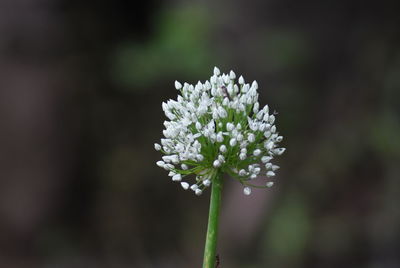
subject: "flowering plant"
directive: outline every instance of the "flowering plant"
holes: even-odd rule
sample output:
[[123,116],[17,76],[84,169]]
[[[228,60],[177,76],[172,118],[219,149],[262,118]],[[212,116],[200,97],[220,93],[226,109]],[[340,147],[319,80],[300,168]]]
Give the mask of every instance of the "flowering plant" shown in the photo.
[[[255,80],[251,85],[245,83],[244,79],[241,75],[235,85],[236,74],[232,71],[228,74],[220,74],[219,68],[215,67],[213,76],[204,83],[198,82],[195,86],[185,83],[175,82],[175,88],[181,92],[176,101],[170,100],[162,105],[163,110],[170,121],[163,122],[166,128],[163,132],[165,139],[161,139],[161,145],[156,143],[154,148],[165,154],[157,165],[167,170],[173,181],[180,182],[183,189],[192,189],[198,196],[210,185],[217,172],[227,173],[244,185],[244,193],[247,195],[251,193],[251,187],[261,187],[253,185],[250,181],[264,173],[268,179],[275,176],[275,171],[280,167],[271,163],[274,156],[282,154],[286,148],[277,148],[278,143],[283,139],[278,133],[275,124],[275,114],[269,114],[268,104],[261,109],[258,100],[258,85]],[[191,174],[195,175],[196,182],[190,185],[186,180]],[[268,181],[264,187],[271,187],[274,182]]]
[[[274,157],[283,153],[286,148],[279,148],[278,144],[284,138],[278,134],[275,124],[275,113],[270,114],[268,104],[261,109],[258,100],[258,83],[254,80],[251,85],[245,82],[244,78],[240,76],[236,84],[236,74],[232,71],[228,74],[221,74],[219,69],[215,67],[214,72],[209,81],[199,82],[194,86],[190,84],[175,81],[175,87],[180,93],[176,100],[170,100],[162,104],[163,111],[169,120],[164,122],[165,129],[163,133],[165,138],[161,139],[161,145],[157,143],[154,145],[156,150],[161,151],[164,155],[157,165],[168,171],[173,181],[179,182],[184,190],[191,189],[198,195],[202,194],[205,188],[212,185],[209,220],[205,254],[204,267],[212,267],[214,262],[216,238],[222,181],[221,175],[227,173],[243,185],[244,194],[249,195],[252,187],[262,188],[273,186],[272,178],[279,166],[270,163]],[[252,180],[263,174],[268,180],[265,185],[253,185]],[[189,183],[190,175],[195,179],[194,183]]]

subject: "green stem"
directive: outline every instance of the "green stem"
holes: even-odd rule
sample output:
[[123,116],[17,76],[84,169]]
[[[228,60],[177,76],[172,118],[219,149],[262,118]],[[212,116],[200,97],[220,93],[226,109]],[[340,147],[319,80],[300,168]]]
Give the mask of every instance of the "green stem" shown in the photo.
[[221,203],[222,181],[221,174],[217,173],[212,183],[212,187],[211,192],[209,213],[208,224],[206,239],[205,247],[203,264],[203,268],[215,268],[216,255],[216,251],[218,231],[218,227],[220,207]]

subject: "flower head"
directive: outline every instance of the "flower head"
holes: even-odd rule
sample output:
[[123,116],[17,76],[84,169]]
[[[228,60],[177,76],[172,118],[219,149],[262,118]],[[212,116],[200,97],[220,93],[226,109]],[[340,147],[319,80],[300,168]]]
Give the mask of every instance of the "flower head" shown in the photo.
[[[209,80],[203,83],[199,82],[195,85],[175,81],[175,87],[180,93],[176,100],[170,100],[161,104],[168,120],[164,122],[165,128],[163,132],[165,138],[161,139],[161,145],[156,143],[154,146],[157,151],[161,151],[164,155],[157,165],[168,171],[173,181],[179,182],[184,190],[191,189],[199,196],[212,182],[217,173],[227,173],[232,177],[238,180],[244,187],[244,194],[249,195],[252,187],[261,187],[252,184],[251,181],[260,175],[269,178],[275,176],[275,171],[280,167],[270,162],[274,157],[283,153],[286,148],[279,148],[278,144],[283,138],[278,134],[275,124],[275,115],[270,113],[268,104],[261,109],[258,100],[258,85],[255,80],[251,85],[247,84],[241,75],[238,80],[238,84],[235,83],[236,75],[232,70],[229,74],[220,74],[220,70],[215,66],[214,73]],[[191,185],[187,182],[191,174],[195,182]],[[263,187],[271,187],[274,183],[269,180]]]

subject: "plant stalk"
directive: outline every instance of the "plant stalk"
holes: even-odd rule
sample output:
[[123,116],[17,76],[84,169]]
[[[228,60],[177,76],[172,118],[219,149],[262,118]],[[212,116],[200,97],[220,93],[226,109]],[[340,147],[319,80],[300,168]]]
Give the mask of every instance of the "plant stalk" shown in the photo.
[[218,231],[219,216],[220,212],[221,200],[222,185],[223,185],[221,173],[217,173],[212,183],[211,192],[209,214],[207,232],[206,239],[203,264],[203,268],[215,268],[216,256],[216,251]]

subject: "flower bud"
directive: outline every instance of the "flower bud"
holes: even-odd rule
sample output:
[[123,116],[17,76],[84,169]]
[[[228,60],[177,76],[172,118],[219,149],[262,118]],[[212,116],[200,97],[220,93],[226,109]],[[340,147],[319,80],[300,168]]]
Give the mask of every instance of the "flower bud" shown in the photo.
[[250,195],[251,193],[251,188],[249,187],[244,187],[243,192],[245,195]]
[[214,67],[214,70],[213,71],[215,76],[216,76],[220,75],[220,71],[218,67]]
[[189,184],[186,182],[181,182],[181,185],[184,190],[187,190],[189,188]]
[[175,82],[175,88],[178,90],[182,88],[182,84],[180,82],[176,81]]
[[272,187],[274,184],[274,182],[270,181],[271,182],[267,182],[266,185],[268,187]]
[[234,80],[236,78],[236,74],[231,70],[229,74],[230,79]]
[[154,143],[154,146],[155,150],[160,151],[161,149],[161,145],[157,144],[159,143]]

